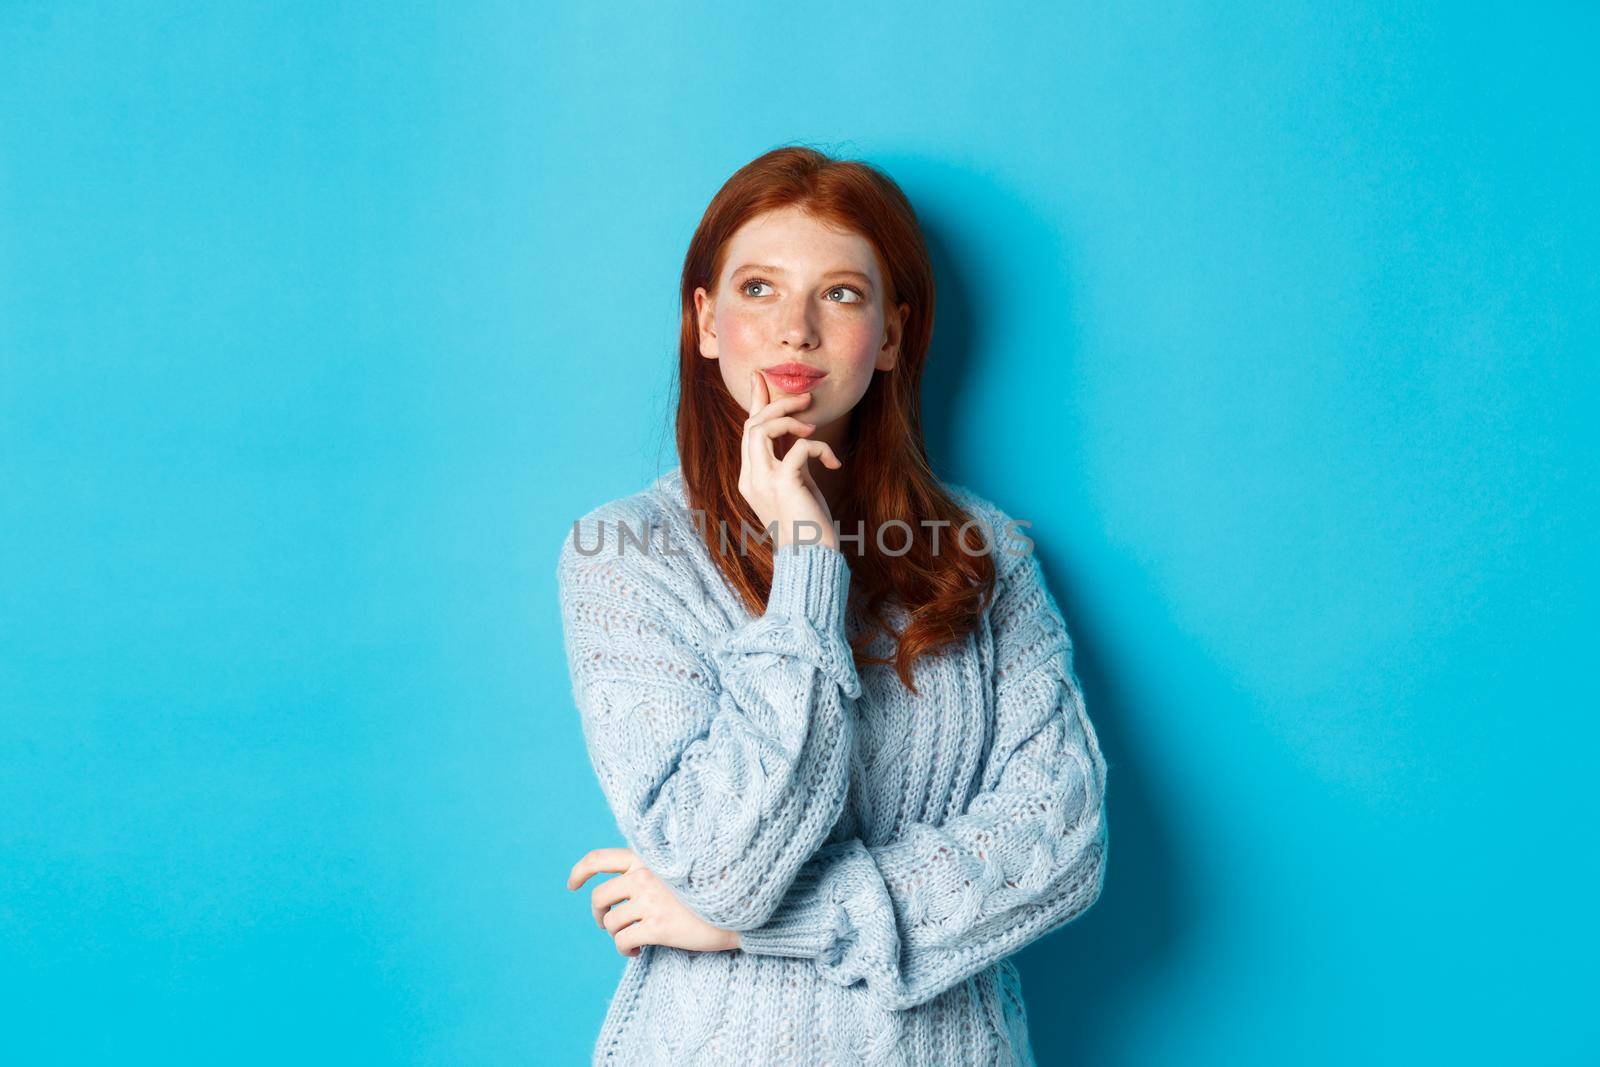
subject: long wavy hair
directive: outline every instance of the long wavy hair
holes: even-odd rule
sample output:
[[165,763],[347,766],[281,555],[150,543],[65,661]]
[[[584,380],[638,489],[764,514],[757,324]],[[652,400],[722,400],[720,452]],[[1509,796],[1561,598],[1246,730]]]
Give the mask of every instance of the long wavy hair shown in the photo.
[[[751,218],[770,210],[797,206],[820,220],[862,234],[874,248],[885,283],[887,311],[910,304],[895,368],[877,373],[853,412],[844,455],[848,490],[830,509],[843,534],[865,531],[860,544],[841,541],[841,549],[853,549],[849,605],[868,623],[850,642],[856,663],[893,663],[900,680],[915,693],[911,668],[918,657],[962,640],[975,629],[994,588],[995,567],[982,538],[973,536],[969,516],[943,488],[927,459],[921,419],[920,387],[933,327],[935,303],[934,275],[916,215],[904,193],[888,175],[866,162],[834,159],[808,146],[786,146],[771,150],[738,169],[713,197],[691,239],[683,267],[676,442],[689,506],[704,514],[698,528],[719,568],[753,614],[763,612],[774,568],[771,541],[728,534],[741,550],[729,552],[721,531],[760,531],[763,526],[738,489],[743,425],[748,413],[726,388],[715,361],[701,356],[693,293],[700,286],[715,296],[729,238]],[[895,519],[910,526],[910,548],[898,556],[882,552],[877,532]],[[894,639],[893,656],[873,657],[866,650],[879,630]],[[896,633],[883,610],[890,602],[907,612],[905,628]],[[896,552],[908,537],[898,524],[884,531],[883,540]],[[925,523],[942,521],[937,555]]]

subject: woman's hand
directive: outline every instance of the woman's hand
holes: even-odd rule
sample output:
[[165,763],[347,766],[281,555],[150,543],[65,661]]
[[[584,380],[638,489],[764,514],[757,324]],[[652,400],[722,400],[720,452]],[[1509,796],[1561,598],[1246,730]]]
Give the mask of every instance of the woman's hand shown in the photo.
[[597,884],[590,894],[595,922],[613,936],[616,950],[624,956],[637,956],[643,944],[654,944],[694,951],[721,951],[739,947],[739,933],[710,925],[677,899],[669,887],[644,865],[631,849],[616,847],[593,850],[580,859],[569,875],[567,888],[575,890],[598,872],[616,872],[618,876]]
[[[788,394],[770,401],[766,381],[759,372],[753,372],[750,417],[745,421],[742,439],[742,459],[738,489],[765,528],[776,522],[778,531],[774,549],[798,540],[799,523],[820,534],[820,543],[838,549],[838,539],[827,502],[812,477],[807,463],[811,457],[820,458],[829,468],[838,469],[843,465],[826,442],[804,440],[804,435],[814,432],[816,427],[789,414],[810,404],[812,393]],[[787,433],[796,438],[781,461],[776,456],[775,441]]]

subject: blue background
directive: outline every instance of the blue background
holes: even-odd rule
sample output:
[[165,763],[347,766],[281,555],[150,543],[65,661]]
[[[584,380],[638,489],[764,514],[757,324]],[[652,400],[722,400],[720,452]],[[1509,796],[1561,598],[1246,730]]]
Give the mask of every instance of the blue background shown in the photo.
[[582,851],[620,841],[589,768],[568,686],[554,583],[556,552],[574,517],[670,468],[677,270],[700,211],[737,165],[790,140],[876,161],[900,181],[923,216],[941,287],[927,405],[937,468],[1028,521],[1078,645],[1078,665],[1111,765],[1111,862],[1105,896],[1086,917],[1019,954],[1041,1064],[1594,1062],[1596,634],[1597,146],[1593,8],[1512,12],[1461,5],[949,5],[283,5],[277,9],[11,3],[0,9],[0,994],[8,1063],[583,1063],[623,963],[562,879]]

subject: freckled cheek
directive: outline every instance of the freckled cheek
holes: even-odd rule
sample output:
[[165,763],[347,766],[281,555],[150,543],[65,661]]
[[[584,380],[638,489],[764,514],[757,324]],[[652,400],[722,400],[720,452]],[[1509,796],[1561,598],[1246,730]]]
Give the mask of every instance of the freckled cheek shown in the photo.
[[858,325],[842,326],[829,340],[839,358],[849,369],[851,378],[870,373],[877,358],[878,331],[869,325]]
[[718,335],[721,342],[730,350],[727,354],[738,360],[745,360],[749,354],[761,352],[764,346],[763,335],[764,328],[756,317],[733,314],[723,316],[719,324]]

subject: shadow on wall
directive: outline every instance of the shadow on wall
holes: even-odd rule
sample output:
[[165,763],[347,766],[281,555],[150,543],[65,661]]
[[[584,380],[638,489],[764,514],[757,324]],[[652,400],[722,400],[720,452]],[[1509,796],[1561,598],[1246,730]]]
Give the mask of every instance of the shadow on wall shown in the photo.
[[1140,977],[1157,972],[1171,960],[1197,915],[1155,798],[1162,791],[1150,789],[1126,728],[1134,712],[1093,654],[1093,630],[1071,612],[1072,594],[1045,558],[1046,576],[1061,602],[1074,643],[1075,666],[1108,766],[1106,808],[1109,826],[1108,857],[1103,895],[1083,916],[1026,947],[1014,957],[1022,978],[1034,1048],[1039,1063],[1105,1063],[1122,1043],[1115,1039],[1115,1028],[1136,1018]]
[[[1141,976],[1161,970],[1178,950],[1182,935],[1195,919],[1195,907],[1156,803],[1130,732],[1133,715],[1117,681],[1094,653],[1099,644],[1092,619],[1077,617],[1069,568],[1051,561],[1063,546],[1040,543],[1041,566],[1064,614],[1074,645],[1074,663],[1107,763],[1108,864],[1102,896],[1082,917],[1031,944],[1013,958],[1022,976],[1033,1045],[1039,1064],[1106,1063],[1120,1045],[1115,1028],[1135,1016]],[[975,352],[994,349],[994,339],[980,336],[980,323],[1004,321],[1007,305],[1038,304],[1041,293],[1062,294],[1052,302],[1059,316],[1060,358],[1041,363],[1052,377],[1029,394],[1029,416],[1052,420],[1042,435],[1065,447],[1073,440],[1058,431],[1067,418],[1076,364],[1072,317],[1077,313],[1066,264],[1070,262],[1047,224],[986,178],[946,170],[925,185],[942,191],[935,204],[915,196],[939,286],[935,333],[924,383],[924,424],[935,469],[985,495],[985,460],[959,441],[957,401]],[[886,168],[920,186],[927,161],[889,161]],[[1061,470],[1068,480],[1075,466],[1069,454],[1058,464],[1037,464],[1035,471]],[[1069,500],[1081,495],[1075,486],[1039,486]],[[1029,516],[1026,506],[995,499],[1013,515]],[[969,279],[987,278],[974,301]],[[1159,718],[1145,708],[1143,720]]]

